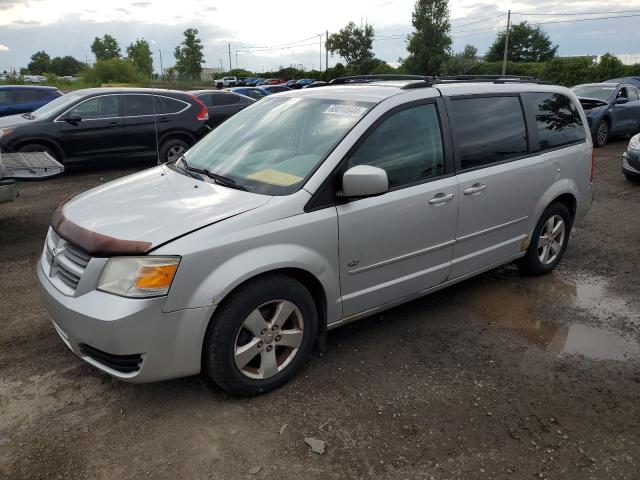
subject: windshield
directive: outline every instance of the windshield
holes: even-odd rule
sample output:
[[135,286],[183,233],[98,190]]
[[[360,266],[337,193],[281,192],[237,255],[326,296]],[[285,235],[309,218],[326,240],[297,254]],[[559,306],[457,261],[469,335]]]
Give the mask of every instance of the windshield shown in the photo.
[[579,97],[586,98],[591,98],[600,100],[606,102],[610,100],[616,90],[617,86],[615,84],[610,86],[599,86],[587,85],[577,86],[573,88],[574,93]]
[[190,168],[204,169],[231,178],[238,184],[253,192],[271,195],[285,195],[297,191],[307,178],[349,131],[375,104],[310,98],[266,97],[264,99],[243,110],[216,128],[184,155]]
[[66,107],[70,107],[75,102],[86,96],[85,92],[80,90],[60,96],[31,113],[32,116],[36,118],[45,118],[55,113],[61,113]]

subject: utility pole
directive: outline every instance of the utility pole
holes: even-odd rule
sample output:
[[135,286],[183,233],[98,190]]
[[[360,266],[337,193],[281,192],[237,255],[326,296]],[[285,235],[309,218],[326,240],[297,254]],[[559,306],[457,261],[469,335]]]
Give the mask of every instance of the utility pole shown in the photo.
[[328,37],[328,30],[326,31],[325,42],[325,72],[328,68],[328,66],[329,52],[327,47]]
[[229,65],[229,71],[233,70],[232,69],[232,61],[231,56],[230,43],[228,43],[228,47]]
[[236,50],[235,55],[235,64],[237,70],[238,68],[238,53]]
[[502,75],[506,75],[506,65],[508,53],[508,46],[510,27],[510,15],[511,13],[509,9],[508,14],[508,19],[506,32],[504,50],[503,62],[502,71]]
[[322,33],[318,35],[319,37],[319,71],[322,71]]
[[162,52],[160,48],[159,51],[160,67],[161,69],[160,74],[160,78],[162,79],[164,78],[163,63],[162,56]]

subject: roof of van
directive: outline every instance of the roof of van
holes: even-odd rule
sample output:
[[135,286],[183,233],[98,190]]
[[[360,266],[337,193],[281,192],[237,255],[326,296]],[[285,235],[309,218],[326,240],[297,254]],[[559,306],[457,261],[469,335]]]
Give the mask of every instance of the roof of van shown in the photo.
[[378,103],[393,96],[415,92],[424,91],[426,95],[432,97],[435,91],[443,95],[453,95],[495,93],[511,93],[529,91],[534,92],[538,91],[569,92],[565,87],[555,85],[534,83],[502,83],[482,82],[438,83],[431,86],[421,86],[417,88],[404,88],[412,81],[378,81],[366,83],[357,83],[321,86],[313,89],[302,89],[283,92],[278,94],[280,96],[359,101]]

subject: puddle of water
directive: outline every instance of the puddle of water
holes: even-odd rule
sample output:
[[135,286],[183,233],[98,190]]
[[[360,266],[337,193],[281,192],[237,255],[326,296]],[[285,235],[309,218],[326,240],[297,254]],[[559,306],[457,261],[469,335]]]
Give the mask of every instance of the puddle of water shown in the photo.
[[526,279],[532,282],[533,291],[522,290],[512,283],[507,281],[487,282],[476,285],[465,292],[466,299],[487,323],[516,331],[530,342],[558,355],[580,354],[589,358],[604,360],[626,360],[640,356],[640,344],[632,339],[624,337],[605,328],[594,327],[576,323],[569,325],[556,325],[543,317],[539,310],[543,302],[561,302],[586,311],[602,320],[607,320],[614,316],[619,316],[637,321],[638,315],[625,300],[610,294],[605,280],[592,278],[571,281],[560,279],[552,274],[544,277]]

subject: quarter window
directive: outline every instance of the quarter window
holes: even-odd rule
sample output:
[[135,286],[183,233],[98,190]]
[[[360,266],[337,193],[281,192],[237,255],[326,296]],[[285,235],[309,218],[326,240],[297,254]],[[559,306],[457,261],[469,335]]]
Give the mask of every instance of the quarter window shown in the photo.
[[124,112],[125,117],[152,115],[155,113],[154,108],[153,96],[149,95],[124,95]]
[[466,98],[452,100],[452,111],[457,139],[459,146],[461,169],[467,169],[482,167],[521,156],[527,154],[527,138],[524,118],[519,98],[514,96]]
[[630,101],[634,101],[639,100],[639,95],[637,89],[633,88],[629,88],[628,90],[629,94],[629,99]]
[[443,148],[440,127],[435,104],[426,104],[405,109],[392,115],[383,121],[363,142],[347,162],[348,168],[358,165],[369,165],[381,168],[387,172],[390,188],[417,182],[443,174]]
[[578,109],[569,97],[561,94],[543,93],[529,93],[526,98],[532,105],[535,117],[540,150],[547,150],[585,140],[586,136],[582,121]]
[[96,97],[81,103],[69,111],[69,114],[79,114],[82,119],[115,118],[119,116],[120,95],[109,95],[107,96]]
[[210,101],[209,106],[221,106],[233,104],[237,104],[240,97],[230,93],[214,93],[210,95]]
[[156,106],[156,114],[172,114],[177,113],[183,110],[189,106],[186,102],[162,96],[155,96]]

